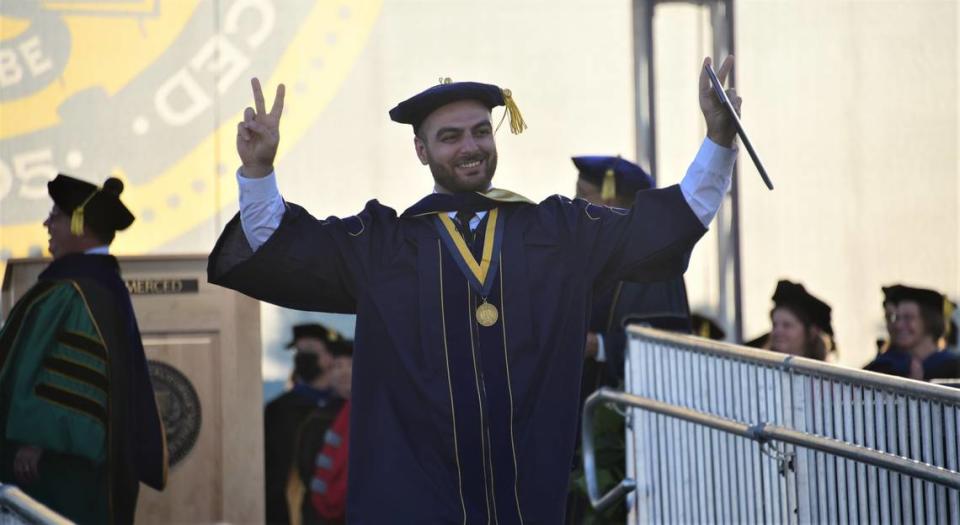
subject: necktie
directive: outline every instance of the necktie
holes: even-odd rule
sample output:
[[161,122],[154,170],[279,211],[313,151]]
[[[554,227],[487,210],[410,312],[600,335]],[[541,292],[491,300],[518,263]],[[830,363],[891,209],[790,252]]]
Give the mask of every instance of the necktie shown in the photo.
[[470,225],[471,220],[475,217],[476,213],[469,211],[458,211],[455,216],[461,234],[468,245],[472,244],[474,240],[474,233],[471,228]]

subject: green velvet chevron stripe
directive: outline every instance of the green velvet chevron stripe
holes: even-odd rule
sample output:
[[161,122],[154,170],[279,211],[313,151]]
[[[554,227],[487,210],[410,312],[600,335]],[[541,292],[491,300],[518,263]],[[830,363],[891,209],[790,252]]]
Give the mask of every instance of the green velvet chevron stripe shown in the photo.
[[56,338],[58,343],[71,350],[82,353],[97,360],[102,363],[107,362],[107,355],[106,350],[102,342],[97,338],[81,332],[64,330],[58,333]]
[[[79,363],[66,359],[51,356],[44,359],[42,363],[43,370],[48,373],[64,378],[72,382],[79,383],[83,388],[77,393],[90,395],[89,389],[94,389],[96,394],[101,394],[105,399],[109,390],[109,382],[107,378],[101,371],[95,370]],[[64,386],[69,386],[69,382]]]
[[106,376],[100,372],[92,369],[80,364],[64,359],[53,357],[49,357],[43,360],[43,366],[48,370],[71,378],[98,388],[104,392],[108,392],[108,381]]
[[91,399],[47,383],[40,383],[35,387],[34,392],[37,397],[88,416],[98,420],[104,427],[108,426],[107,411],[101,404]]

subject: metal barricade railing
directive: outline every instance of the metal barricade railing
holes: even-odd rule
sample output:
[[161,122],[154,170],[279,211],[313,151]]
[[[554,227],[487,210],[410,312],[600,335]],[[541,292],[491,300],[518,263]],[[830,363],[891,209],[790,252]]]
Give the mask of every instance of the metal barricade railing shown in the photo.
[[69,525],[73,523],[28,496],[16,487],[11,485],[0,484],[0,525]]
[[[626,368],[625,393],[603,390],[590,397],[584,411],[584,463],[591,500],[597,507],[613,504],[626,493],[631,523],[668,522],[901,523],[960,523],[960,475],[958,471],[960,408],[960,390],[866,372],[799,358],[643,328],[631,328]],[[600,496],[594,475],[591,419],[596,405],[612,403],[627,407],[627,479],[607,495]]]

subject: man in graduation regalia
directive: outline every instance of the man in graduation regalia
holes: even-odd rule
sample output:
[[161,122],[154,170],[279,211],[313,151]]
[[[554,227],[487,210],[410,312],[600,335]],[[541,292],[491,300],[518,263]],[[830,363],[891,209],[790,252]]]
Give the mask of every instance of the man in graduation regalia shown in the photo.
[[886,302],[894,304],[892,338],[889,348],[865,366],[866,370],[924,381],[960,377],[960,357],[954,352],[940,348],[940,339],[946,332],[947,323],[950,317],[947,312],[952,311],[952,304],[945,296],[934,290],[912,287],[899,284],[883,288]]
[[[624,356],[627,342],[626,325],[637,324],[686,333],[690,332],[689,310],[683,276],[678,276],[666,281],[641,283],[620,281],[608,290],[595,290],[587,336],[581,384],[580,405],[596,390],[603,386],[620,387],[624,378]],[[626,210],[632,206],[638,192],[654,188],[656,182],[640,166],[619,156],[578,156],[571,159],[577,170],[576,197],[596,205]],[[624,420],[612,412],[595,415],[598,457],[597,469],[615,479],[622,477],[625,458],[622,436]],[[566,511],[566,524],[580,524],[589,519],[598,519],[590,509],[583,479],[582,459],[579,450],[574,457],[572,483]],[[604,512],[602,520],[621,521],[625,515],[625,506],[615,506]]]
[[[506,104],[513,133],[526,127],[508,89],[467,81],[437,85],[404,101],[389,112],[393,121],[413,125],[415,153],[433,175],[435,191],[400,214],[373,199],[355,217],[319,219],[280,197],[273,168],[284,92],[281,86],[268,113],[258,81],[254,80],[255,108],[247,108],[238,129],[240,212],[226,227],[210,256],[209,281],[279,305],[304,310],[357,313],[350,435],[347,522],[354,524],[424,523],[562,523],[578,413],[579,384],[592,295],[622,280],[663,280],[682,274],[693,246],[706,229],[731,181],[735,128],[703,76],[700,81],[700,101],[709,133],[681,186],[638,193],[632,211],[616,210],[554,195],[538,204],[491,185],[498,158],[490,109]],[[719,71],[723,78],[733,65],[730,56]]]
[[124,188],[121,181],[112,177],[101,187],[60,174],[47,186],[54,205],[44,224],[49,234],[49,249],[55,260],[40,274],[38,281],[13,307],[0,335],[0,481],[12,484],[67,518],[79,523],[129,523],[133,522],[140,481],[161,491],[166,482],[166,447],[134,311],[115,258],[107,252],[117,230],[126,229],[135,219],[118,197]]
[[[625,327],[629,324],[639,323],[667,330],[690,333],[689,310],[683,276],[677,276],[667,281],[641,283],[633,282],[619,282],[607,290],[595,290],[587,337],[583,381],[581,388],[582,400],[599,387],[604,385],[616,387],[623,380],[626,339]],[[641,167],[618,156],[579,156],[571,158],[578,171],[576,197],[596,205],[607,206],[621,210],[630,209],[638,191],[653,189],[656,182]]]

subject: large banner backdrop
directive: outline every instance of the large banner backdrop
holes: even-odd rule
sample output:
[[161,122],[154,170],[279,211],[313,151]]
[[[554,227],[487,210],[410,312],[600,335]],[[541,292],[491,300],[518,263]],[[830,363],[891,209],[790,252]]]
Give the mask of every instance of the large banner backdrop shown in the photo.
[[293,91],[311,95],[297,100],[297,110],[285,116],[282,156],[293,147],[332,99],[365,43],[380,9],[380,1],[232,0],[200,2],[148,0],[74,1],[23,0],[0,3],[0,240],[0,259],[46,254],[46,233],[41,224],[50,209],[45,183],[61,171],[99,182],[111,175],[121,177],[127,185],[123,197],[138,218],[130,231],[117,236],[114,252],[135,253],[208,250],[218,228],[221,208],[236,207],[234,128],[250,99],[249,77],[255,72],[268,72],[265,83],[275,86],[274,77],[286,82]]

